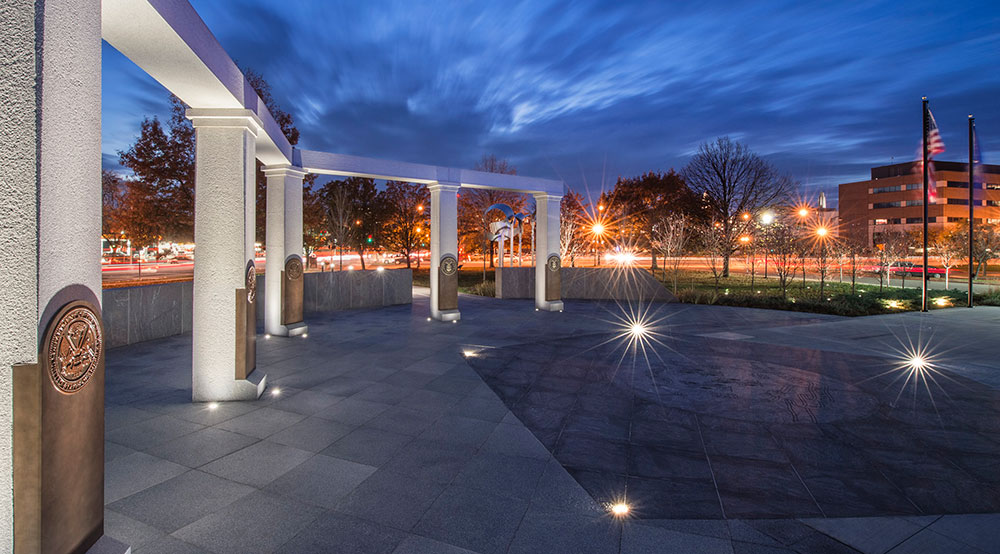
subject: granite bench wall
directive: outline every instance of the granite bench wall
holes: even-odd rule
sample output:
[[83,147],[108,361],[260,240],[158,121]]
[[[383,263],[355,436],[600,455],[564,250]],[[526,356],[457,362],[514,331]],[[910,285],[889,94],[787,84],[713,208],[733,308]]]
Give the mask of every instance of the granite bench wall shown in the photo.
[[[652,301],[671,302],[677,300],[674,296],[646,270],[635,268],[572,268],[562,267],[561,274],[563,299]],[[535,268],[503,268],[502,275],[498,278],[497,297],[513,299],[535,298]]]
[[[304,274],[303,309],[305,314],[377,307],[412,303],[412,269],[387,269],[383,271],[349,271],[313,272]],[[256,305],[258,322],[263,322],[265,279],[266,275],[259,275],[257,284],[258,300]]]
[[103,322],[105,327],[106,345],[110,348],[190,332],[192,325],[192,281],[121,288],[104,289],[102,293]]
[[[111,348],[189,332],[192,327],[193,283],[189,281],[121,288],[104,289],[102,294],[103,316],[107,348]],[[356,271],[309,273],[304,274],[304,314],[366,308],[412,303],[412,271],[407,268],[381,271]],[[265,275],[260,275],[257,282],[258,300],[256,304],[258,322],[263,322]]]

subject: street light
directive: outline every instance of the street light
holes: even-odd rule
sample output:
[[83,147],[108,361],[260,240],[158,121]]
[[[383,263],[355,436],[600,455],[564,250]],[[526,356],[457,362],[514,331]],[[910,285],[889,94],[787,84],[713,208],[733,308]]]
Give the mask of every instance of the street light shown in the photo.
[[809,214],[809,209],[804,207],[798,210],[798,215],[800,218],[804,218],[808,216]]
[[770,212],[766,212],[761,215],[761,223],[764,225],[770,225],[774,220],[774,214]]
[[[592,228],[592,232],[595,237],[594,243],[595,243],[594,253],[595,255],[595,267],[599,266],[599,254],[597,250],[597,245],[606,229],[602,223],[598,222],[593,224]],[[603,206],[599,206],[599,209],[603,209]]]

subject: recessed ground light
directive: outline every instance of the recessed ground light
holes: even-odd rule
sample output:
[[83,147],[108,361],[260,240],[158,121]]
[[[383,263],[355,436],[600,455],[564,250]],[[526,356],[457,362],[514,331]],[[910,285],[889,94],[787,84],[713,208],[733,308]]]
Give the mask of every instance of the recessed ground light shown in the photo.
[[272,391],[272,396],[279,396],[281,392],[281,389],[279,388],[274,388]]
[[216,410],[219,406],[217,402],[210,402],[207,406],[208,409],[212,411]]
[[630,509],[628,505],[623,502],[613,504],[610,508],[612,515],[618,518],[622,518],[628,515]]

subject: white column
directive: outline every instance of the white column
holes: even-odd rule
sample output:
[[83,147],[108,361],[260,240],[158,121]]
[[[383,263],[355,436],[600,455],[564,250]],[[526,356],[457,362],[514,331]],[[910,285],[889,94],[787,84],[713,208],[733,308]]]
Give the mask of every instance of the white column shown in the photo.
[[101,306],[100,238],[101,222],[101,13],[100,0],[4,0],[0,12],[0,96],[4,100],[0,115],[0,351],[0,553],[13,551],[13,397],[12,364],[38,362],[38,343],[52,314],[45,309],[68,300],[84,299]]
[[196,131],[195,220],[195,260],[193,293],[192,388],[194,401],[222,401],[256,399],[263,389],[264,380],[259,378],[257,383],[236,379],[236,317],[235,290],[244,287],[247,263],[254,259],[255,219],[255,139],[262,123],[252,111],[243,109],[189,109],[187,113]]
[[431,195],[431,248],[430,271],[431,305],[431,317],[443,321],[457,321],[460,317],[460,312],[456,310],[439,310],[439,269],[442,259],[446,256],[452,256],[457,260],[458,249],[457,234],[457,194],[460,188],[458,183],[438,183],[427,185]]
[[284,246],[286,258],[293,254],[302,258],[304,254],[303,243],[303,180],[306,174],[301,168],[289,167],[285,173],[284,198],[285,215],[284,220]]
[[267,179],[266,202],[266,230],[265,247],[266,251],[265,264],[264,325],[266,334],[281,336],[287,335],[287,329],[281,323],[282,301],[280,276],[284,266],[285,258],[285,178],[286,168],[264,167],[264,173]]
[[537,235],[536,246],[537,253],[535,267],[536,308],[540,310],[560,311],[564,308],[561,300],[546,301],[546,276],[549,260],[552,256],[556,256],[557,261],[560,254],[560,204],[562,196],[543,193],[538,193],[534,195],[536,203],[536,223],[535,230]]
[[[264,316],[265,332],[270,335],[285,336],[290,334],[288,327],[281,324],[282,305],[283,299],[281,293],[281,273],[289,256],[294,255],[303,258],[302,235],[302,184],[305,173],[301,168],[286,165],[264,167],[264,173],[267,178],[265,287],[264,302]],[[305,333],[307,329],[304,325],[296,325],[295,334]]]

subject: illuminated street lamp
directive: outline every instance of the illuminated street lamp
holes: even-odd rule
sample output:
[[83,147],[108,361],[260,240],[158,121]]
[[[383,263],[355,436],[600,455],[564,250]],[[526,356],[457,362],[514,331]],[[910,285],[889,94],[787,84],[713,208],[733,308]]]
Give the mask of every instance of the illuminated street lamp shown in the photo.
[[761,223],[764,225],[769,225],[774,222],[774,214],[770,212],[766,212],[761,215]]
[[[599,266],[599,255],[598,250],[596,245],[599,243],[606,229],[602,223],[598,222],[592,225],[592,233],[595,237],[594,240],[595,246],[594,250],[595,258],[595,267]],[[599,206],[599,209],[603,209],[603,206]]]
[[802,218],[808,217],[809,213],[810,213],[808,208],[802,207],[797,212],[799,217]]

